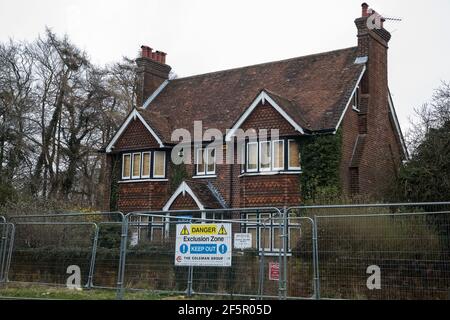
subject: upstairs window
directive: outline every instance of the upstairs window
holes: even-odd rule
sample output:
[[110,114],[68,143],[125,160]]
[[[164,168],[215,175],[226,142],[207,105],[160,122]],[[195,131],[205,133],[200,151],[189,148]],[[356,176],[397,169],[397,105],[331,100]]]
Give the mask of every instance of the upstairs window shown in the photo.
[[164,178],[165,176],[165,157],[166,153],[163,151],[155,151],[154,154],[154,160],[153,173],[153,177],[158,178]]
[[[166,168],[165,159],[166,151],[146,151],[144,152],[127,153],[122,155],[122,180],[134,180],[154,178],[165,178],[165,172]],[[153,165],[153,173],[151,169]]]
[[258,169],[258,143],[256,142],[250,142],[248,143],[247,144],[247,164],[246,166],[247,172],[256,172]]
[[123,154],[122,159],[122,179],[130,179],[131,177],[131,154]]
[[215,148],[198,148],[196,152],[196,174],[201,176],[202,175],[214,175],[216,171],[216,152]]
[[288,156],[289,164],[288,169],[291,170],[299,170],[301,169],[300,160],[300,156],[298,143],[294,140],[289,139],[291,140],[288,140]]
[[353,110],[358,111],[359,111],[360,101],[360,89],[359,85],[356,89],[354,94],[352,98],[352,106]]
[[273,142],[273,152],[272,150],[273,155],[273,159],[272,166],[273,170],[283,170],[284,168],[284,141],[282,140],[278,140]]
[[271,171],[271,161],[272,157],[271,146],[271,142],[269,141],[262,141],[264,142],[260,142],[260,150],[259,165],[260,171]]

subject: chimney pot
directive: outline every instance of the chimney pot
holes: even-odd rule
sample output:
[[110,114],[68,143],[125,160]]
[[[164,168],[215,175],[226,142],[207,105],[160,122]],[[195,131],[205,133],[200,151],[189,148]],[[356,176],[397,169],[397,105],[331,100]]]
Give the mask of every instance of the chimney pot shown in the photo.
[[368,11],[369,5],[366,3],[362,3],[362,17],[368,17],[369,15]]
[[161,51],[155,50],[154,52],[153,49],[147,46],[143,45],[141,47],[141,57],[143,58],[147,58],[160,63],[165,64],[165,59],[167,54]]

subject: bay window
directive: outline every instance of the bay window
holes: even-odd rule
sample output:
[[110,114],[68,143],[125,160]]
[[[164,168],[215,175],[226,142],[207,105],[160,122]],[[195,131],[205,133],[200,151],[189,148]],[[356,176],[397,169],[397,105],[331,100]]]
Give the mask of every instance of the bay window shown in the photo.
[[300,159],[299,148],[297,142],[294,140],[290,139],[288,142],[289,147],[288,148],[289,165],[288,168],[290,170],[299,170],[301,169],[300,164]]
[[155,151],[154,154],[154,160],[153,173],[153,177],[157,178],[161,178],[165,177],[165,152],[163,151]]

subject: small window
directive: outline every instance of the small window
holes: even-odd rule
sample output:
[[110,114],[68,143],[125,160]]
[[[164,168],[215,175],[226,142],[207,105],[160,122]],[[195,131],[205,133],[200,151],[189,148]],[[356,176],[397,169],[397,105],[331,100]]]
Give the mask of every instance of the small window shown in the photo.
[[265,142],[260,142],[260,158],[259,156],[260,162],[260,171],[270,171],[271,169],[271,142],[269,141],[263,141]]
[[197,156],[196,163],[197,171],[197,175],[202,175],[206,174],[206,162],[204,158],[204,149],[199,148],[198,150],[197,148]]
[[132,177],[133,179],[137,179],[140,178],[141,160],[141,153],[133,153],[132,168]]
[[278,140],[273,142],[273,165],[272,163],[273,170],[283,170],[284,168],[284,141],[282,140]]
[[360,92],[360,88],[359,85],[356,89],[352,99],[352,106],[354,110],[359,111],[359,110],[360,100],[359,102],[360,97],[359,92]]
[[149,178],[150,176],[150,171],[151,157],[151,153],[149,152],[143,152],[142,155],[142,167],[141,171],[142,173],[141,177],[144,178]]
[[208,148],[206,149],[207,155],[207,164],[206,162],[207,168],[207,174],[215,174],[215,164],[216,152],[215,148]]
[[294,140],[289,140],[288,143],[289,169],[290,170],[300,170],[301,168],[300,163],[300,159],[299,148],[297,142]]
[[252,142],[247,144],[247,171],[250,172],[256,172],[258,169],[258,143],[256,142]]
[[242,142],[241,146],[240,150],[241,148],[240,159],[241,172],[242,174],[245,170],[245,144],[246,143]]
[[131,175],[131,154],[123,154],[122,161],[122,179],[130,179]]
[[153,173],[153,177],[158,178],[164,178],[165,176],[165,151],[155,151],[154,154],[154,162]]
[[199,148],[198,150],[197,148],[196,170],[196,174],[199,175],[210,175],[215,174],[216,158],[216,152],[215,148]]

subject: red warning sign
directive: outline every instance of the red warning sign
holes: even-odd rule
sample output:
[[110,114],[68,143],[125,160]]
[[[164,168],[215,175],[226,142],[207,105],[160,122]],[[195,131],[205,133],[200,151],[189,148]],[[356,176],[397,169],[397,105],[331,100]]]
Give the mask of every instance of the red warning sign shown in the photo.
[[279,263],[275,262],[269,262],[269,280],[279,281],[279,275],[280,271],[279,267]]

